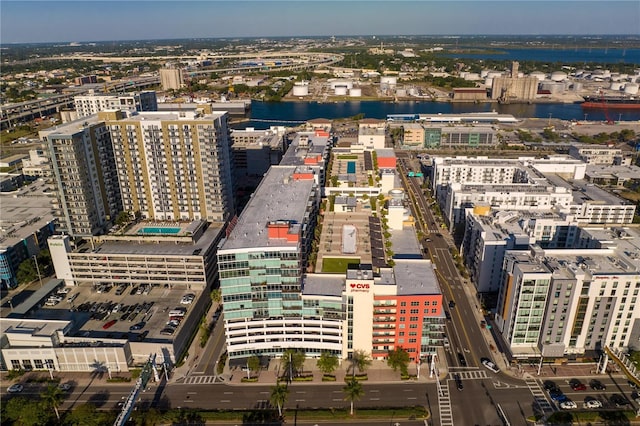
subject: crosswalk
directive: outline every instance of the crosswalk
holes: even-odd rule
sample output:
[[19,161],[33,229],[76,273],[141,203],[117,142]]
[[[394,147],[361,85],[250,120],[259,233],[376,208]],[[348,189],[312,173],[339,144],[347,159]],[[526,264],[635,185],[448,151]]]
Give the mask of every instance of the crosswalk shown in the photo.
[[540,386],[539,382],[533,378],[528,378],[524,381],[534,397],[534,401],[545,415],[548,415],[554,412],[554,408],[550,404],[544,391]]
[[488,377],[487,373],[485,371],[481,370],[464,370],[466,371],[462,371],[452,372],[452,377],[457,374],[460,378],[462,380],[470,380],[487,379]]
[[216,376],[193,375],[184,378],[184,384],[206,384],[221,383],[225,380],[220,377]]
[[439,388],[438,401],[439,410],[440,418],[440,426],[454,426],[452,409],[450,395],[448,386],[442,386]]

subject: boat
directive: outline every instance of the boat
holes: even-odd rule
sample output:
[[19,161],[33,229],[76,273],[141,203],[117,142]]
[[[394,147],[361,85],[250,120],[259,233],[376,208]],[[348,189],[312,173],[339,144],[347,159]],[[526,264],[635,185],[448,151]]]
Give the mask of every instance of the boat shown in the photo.
[[636,98],[627,96],[584,96],[584,102],[580,105],[584,108],[605,109],[640,109],[640,98]]

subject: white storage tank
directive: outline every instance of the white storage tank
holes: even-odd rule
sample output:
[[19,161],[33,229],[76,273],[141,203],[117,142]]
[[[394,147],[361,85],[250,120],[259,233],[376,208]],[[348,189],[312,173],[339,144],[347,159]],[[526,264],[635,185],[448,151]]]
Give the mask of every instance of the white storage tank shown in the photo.
[[564,81],[566,78],[567,80],[567,75],[565,72],[559,71],[554,71],[551,75],[550,79],[557,82]]
[[347,95],[347,90],[348,90],[347,86],[336,86],[335,89],[335,95],[338,96],[343,96]]
[[631,95],[635,95],[638,93],[640,86],[639,84],[635,83],[627,83],[624,87],[624,92],[627,94]]
[[537,71],[535,71],[530,74],[531,77],[535,77],[536,78],[540,81],[544,81],[546,78],[546,74],[543,72]]
[[349,80],[331,80],[330,83],[330,87],[335,90],[336,87],[341,86],[347,87],[349,89],[353,87],[353,82]]
[[402,88],[403,89],[397,89],[396,92],[396,96],[401,97],[405,97],[407,96],[407,92],[406,89]]
[[609,89],[615,91],[619,91],[623,87],[623,83],[619,82],[620,81],[616,81],[611,83]]
[[295,82],[293,88],[293,96],[301,97],[310,95],[309,94],[309,86],[308,82]]
[[546,91],[547,91],[552,94],[562,93],[565,89],[565,87],[564,83],[556,81],[551,81],[547,80],[542,82],[541,82],[539,86],[541,90]]
[[362,95],[362,89],[360,88],[353,88],[349,90],[349,96],[352,97],[361,97]]
[[583,83],[579,82],[574,82],[572,85],[573,92],[574,91],[578,92],[581,91],[583,88]]
[[491,78],[492,79],[497,78],[502,76],[502,73],[498,71],[490,71],[486,76],[487,78]]
[[493,82],[493,78],[486,78],[484,82],[485,86],[488,87],[492,87]]

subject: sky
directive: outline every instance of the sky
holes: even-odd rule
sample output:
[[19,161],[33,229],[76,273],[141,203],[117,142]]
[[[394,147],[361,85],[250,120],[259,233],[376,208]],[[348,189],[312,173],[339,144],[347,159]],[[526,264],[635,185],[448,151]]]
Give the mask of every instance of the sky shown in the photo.
[[640,35],[640,1],[563,0],[555,1],[534,0],[468,1],[394,0],[319,1],[315,0],[276,1],[272,0],[199,0],[129,0],[23,1],[0,0],[0,44],[40,42],[68,42],[189,38],[221,38],[244,37],[374,35],[456,35],[477,34],[500,35],[528,35],[565,34],[569,35],[620,34]]

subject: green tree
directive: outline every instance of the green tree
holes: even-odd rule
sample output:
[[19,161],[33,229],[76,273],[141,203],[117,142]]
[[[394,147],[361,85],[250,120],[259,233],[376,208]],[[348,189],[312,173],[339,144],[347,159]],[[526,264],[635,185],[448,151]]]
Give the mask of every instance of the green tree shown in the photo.
[[371,365],[372,361],[369,355],[366,351],[362,350],[355,350],[352,354],[351,361],[352,374],[354,378],[355,376],[356,368],[360,373],[364,373],[369,366]]
[[290,380],[298,374],[303,368],[306,356],[302,351],[294,349],[288,349],[284,351],[281,360],[281,366],[283,370],[287,375]]
[[68,425],[89,426],[101,426],[107,424],[112,424],[115,420],[115,413],[111,412],[102,412],[97,410],[96,406],[90,403],[86,403],[78,406],[65,416],[64,422]]
[[360,399],[364,395],[364,391],[362,385],[359,381],[352,377],[350,381],[342,388],[345,394],[345,400],[350,402],[350,414],[353,415],[354,413],[354,402]]
[[16,272],[16,276],[19,284],[26,284],[35,281],[38,277],[36,269],[34,260],[32,258],[28,258],[19,264],[18,268]]
[[270,401],[272,404],[277,406],[280,418],[282,415],[282,408],[287,398],[289,391],[288,386],[281,384],[277,384],[273,388],[272,386],[270,396]]
[[218,287],[217,289],[213,289],[210,293],[210,297],[213,302],[219,304],[221,303],[222,299],[221,291]]
[[131,416],[131,421],[137,426],[154,426],[163,423],[163,418],[162,414],[157,408],[151,408],[146,411],[134,411]]
[[252,373],[256,373],[259,371],[260,367],[260,358],[255,355],[250,356],[247,361],[247,366],[251,374]]
[[317,367],[326,375],[332,374],[338,366],[339,362],[337,356],[327,351],[323,351],[318,359],[316,363]]
[[121,227],[127,224],[131,221],[131,215],[130,213],[126,211],[121,211],[116,218],[115,222],[117,225]]
[[34,400],[19,396],[10,399],[3,404],[3,423],[7,420],[12,420],[14,425],[23,425],[27,426],[34,425],[40,425],[47,424],[49,420],[49,416],[41,401]]
[[49,384],[43,393],[41,393],[41,398],[45,405],[53,409],[58,420],[60,420],[60,415],[58,409],[65,397],[63,391],[55,385]]
[[402,347],[398,347],[393,350],[388,351],[387,363],[389,367],[396,371],[400,369],[402,375],[408,375],[408,365],[410,361],[410,357],[408,352]]

